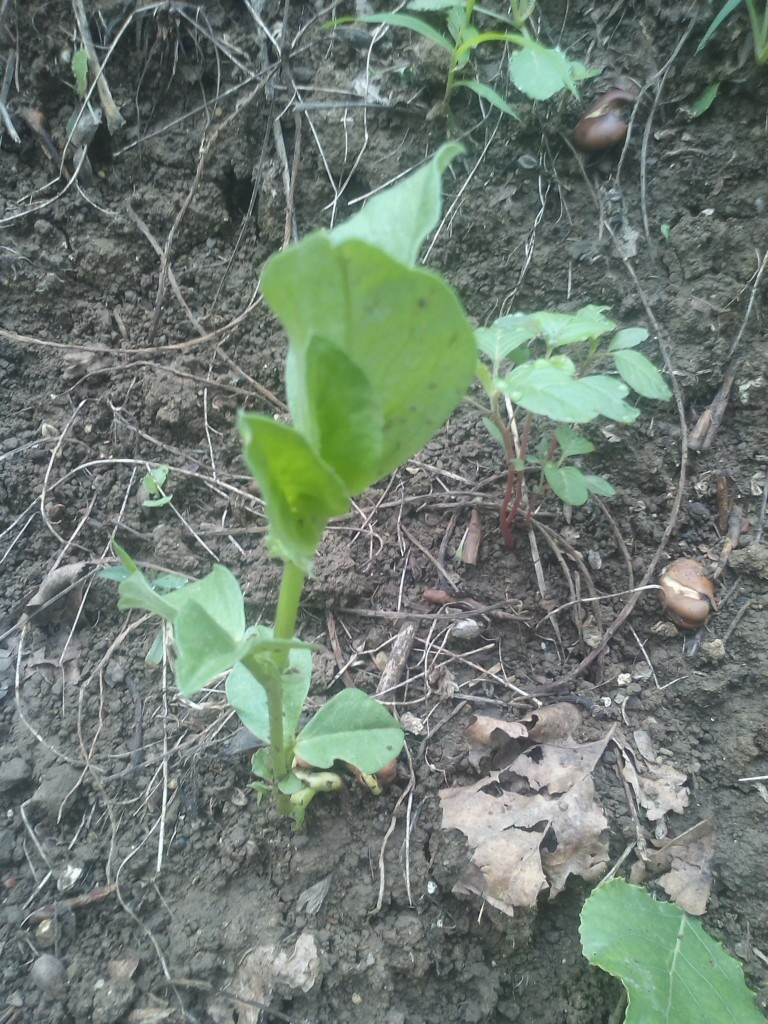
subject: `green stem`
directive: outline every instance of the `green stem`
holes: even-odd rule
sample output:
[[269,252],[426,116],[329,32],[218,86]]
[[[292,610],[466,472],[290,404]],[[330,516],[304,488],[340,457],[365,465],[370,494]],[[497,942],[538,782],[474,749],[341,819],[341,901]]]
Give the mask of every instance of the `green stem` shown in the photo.
[[[272,765],[276,782],[286,778],[290,772],[294,737],[285,737],[283,723],[284,706],[282,676],[288,664],[289,651],[275,651],[270,658],[274,672],[270,674],[273,678],[265,678],[263,663],[249,664],[249,657],[243,658],[243,665],[259,680],[267,695]],[[275,617],[274,635],[276,639],[290,640],[294,638],[299,603],[304,581],[304,573],[293,563],[285,562]],[[278,803],[282,794],[278,794]]]

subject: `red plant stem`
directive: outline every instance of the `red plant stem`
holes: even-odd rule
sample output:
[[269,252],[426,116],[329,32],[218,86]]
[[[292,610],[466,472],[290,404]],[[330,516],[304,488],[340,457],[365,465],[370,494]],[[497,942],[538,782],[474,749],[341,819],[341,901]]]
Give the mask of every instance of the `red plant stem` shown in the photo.
[[[512,440],[507,429],[503,426],[508,462],[508,474],[506,491],[500,507],[500,517],[501,529],[504,540],[509,548],[515,548],[516,538],[512,530],[522,502],[524,491],[524,471],[517,471],[512,464],[514,456]],[[520,447],[519,458],[524,461],[529,447],[532,415],[529,411],[526,416]],[[530,509],[525,524],[530,520]],[[506,445],[507,437],[510,443]],[[514,490],[514,500],[511,499]]]

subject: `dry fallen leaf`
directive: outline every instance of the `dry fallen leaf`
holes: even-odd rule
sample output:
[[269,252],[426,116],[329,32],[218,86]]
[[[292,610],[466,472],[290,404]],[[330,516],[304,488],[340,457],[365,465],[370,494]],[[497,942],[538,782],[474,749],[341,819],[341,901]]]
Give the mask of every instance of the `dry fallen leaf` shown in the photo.
[[630,876],[630,881],[640,884],[651,877],[656,877],[657,882],[677,905],[690,914],[698,917],[705,912],[711,889],[715,851],[715,829],[711,820],[704,820],[674,839],[667,841],[657,849],[648,848],[644,860],[633,864]]
[[[464,732],[469,744],[469,760],[473,767],[477,768],[482,760],[491,754],[498,760],[497,767],[506,764],[511,758],[511,740],[528,737],[528,729],[521,723],[511,723],[490,716],[475,715]],[[510,750],[510,756],[504,762],[504,755]]]
[[[454,889],[458,894],[477,894],[502,912],[512,915],[515,907],[533,906],[542,890],[549,888],[550,899],[559,893],[572,873],[593,881],[605,872],[608,864],[607,819],[597,801],[591,775],[612,734],[592,743],[578,744],[567,735],[578,723],[570,711],[554,714],[548,724],[567,736],[558,743],[536,743],[518,754],[507,768],[493,772],[472,786],[450,788],[440,793],[444,828],[457,828],[466,835],[471,852],[471,864]],[[525,738],[519,730],[521,723],[506,723],[478,715],[470,727],[474,734],[494,742],[500,738],[518,749]]]

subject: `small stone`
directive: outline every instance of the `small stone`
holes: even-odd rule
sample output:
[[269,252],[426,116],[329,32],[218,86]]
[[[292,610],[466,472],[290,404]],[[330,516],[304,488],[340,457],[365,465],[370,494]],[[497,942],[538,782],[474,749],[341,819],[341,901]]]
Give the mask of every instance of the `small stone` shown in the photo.
[[129,978],[115,978],[106,983],[102,982],[97,989],[94,999],[93,1010],[91,1018],[93,1024],[117,1024],[131,1007],[137,996],[137,988],[134,982]]
[[56,997],[62,997],[66,990],[66,977],[64,965],[58,958],[48,953],[44,953],[35,960],[30,972],[30,978],[42,991],[49,995]]
[[4,793],[9,791],[17,786],[30,781],[31,777],[31,769],[27,762],[20,757],[16,756],[7,761],[0,763],[0,792]]

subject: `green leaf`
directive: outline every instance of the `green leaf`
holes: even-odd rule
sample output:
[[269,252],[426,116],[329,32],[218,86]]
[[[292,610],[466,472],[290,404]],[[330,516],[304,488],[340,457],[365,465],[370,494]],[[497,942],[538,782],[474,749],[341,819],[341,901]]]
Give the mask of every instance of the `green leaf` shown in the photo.
[[631,406],[623,400],[629,392],[627,386],[615,378],[604,375],[591,375],[579,379],[577,383],[581,386],[584,400],[593,411],[593,414],[600,414],[615,421],[625,423],[633,423],[639,416],[639,410]]
[[612,497],[616,494],[616,490],[609,482],[599,475],[587,474],[583,474],[583,480],[589,491],[593,493],[608,497]]
[[[125,580],[120,583],[119,588],[118,606],[119,610],[139,609],[159,615],[167,621],[173,622],[178,614],[178,606],[167,597],[163,597],[155,591],[146,577],[134,564],[134,568]],[[116,550],[120,556],[120,550],[114,544]]]
[[164,631],[161,629],[155,636],[148,652],[145,657],[146,664],[152,667],[158,666],[162,663],[165,651],[165,640]]
[[719,91],[720,82],[713,82],[702,90],[690,105],[690,110],[694,117],[698,117],[704,114],[710,107],[714,101]]
[[547,463],[544,467],[544,475],[547,482],[554,492],[564,503],[577,506],[582,505],[587,501],[589,493],[581,471],[574,467],[559,467],[552,463]]
[[549,49],[527,38],[523,47],[513,52],[509,60],[509,69],[512,80],[517,88],[531,98],[537,100],[546,100],[564,88],[568,89],[573,95],[578,97],[578,90],[575,83],[576,76],[585,77],[583,65],[575,66],[560,49]]
[[589,961],[621,980],[627,990],[628,1000],[625,1024],[762,1024],[765,1019],[756,1008],[753,995],[746,986],[741,965],[723,949],[722,945],[706,933],[699,922],[689,917],[674,904],[658,902],[641,888],[614,879],[597,887],[583,906],[580,932],[584,954]]
[[555,436],[561,451],[562,458],[565,459],[577,455],[590,453],[595,450],[593,445],[590,441],[567,426],[562,424],[555,429]]
[[149,471],[145,476],[143,480],[143,485],[150,494],[159,494],[167,479],[171,468],[166,464],[162,464],[151,467]]
[[84,47],[80,47],[73,55],[71,62],[71,67],[75,80],[77,91],[82,100],[87,92],[87,86],[89,63],[88,52]]
[[739,6],[745,1],[743,0],[728,0],[721,9],[708,28],[697,49],[696,53],[700,52],[725,19]]
[[[314,235],[270,261],[261,280],[266,298],[288,329],[291,345],[286,380],[290,407],[298,430],[312,438],[312,417],[307,362],[308,331],[334,342],[355,364],[374,389],[382,418],[382,450],[378,465],[370,472],[365,487],[386,475],[421,448],[436,433],[460,401],[472,379],[476,362],[476,348],[471,328],[454,292],[439,276],[428,270],[408,267],[377,249],[354,239],[333,247],[327,236]],[[325,296],[334,289],[341,298],[328,305]],[[312,304],[319,290],[318,305]]]
[[340,348],[324,338],[314,336],[307,347],[305,379],[308,405],[312,423],[309,438],[324,461],[335,469],[351,493],[363,490],[378,475],[383,443],[383,418],[377,395],[367,376]]
[[110,566],[100,570],[97,574],[100,578],[106,579],[118,583],[128,578],[130,571],[120,564],[119,566]]
[[454,88],[459,87],[463,87],[473,92],[507,115],[519,120],[519,116],[515,109],[493,88],[487,84],[475,79],[458,79],[454,81]]
[[[267,693],[263,685],[242,663],[238,663],[229,674],[226,684],[226,697],[245,726],[256,736],[268,743],[270,739]],[[287,741],[295,735],[299,720],[310,686],[312,663],[311,651],[306,648],[292,648],[289,654],[289,667],[279,676],[283,694],[283,719],[284,735]],[[272,630],[265,627],[257,627],[265,637],[272,637]]]
[[148,508],[157,508],[166,506],[172,501],[173,495],[165,495],[161,497],[152,499],[150,498],[146,499],[142,502],[142,506]]
[[618,371],[623,380],[635,391],[646,398],[662,400],[669,400],[672,396],[671,392],[659,370],[641,353],[631,350],[620,350],[613,353],[615,364]]
[[648,331],[644,328],[629,328],[618,331],[612,340],[608,348],[609,353],[636,347],[648,338]]
[[407,29],[425,37],[453,54],[454,47],[450,40],[437,31],[427,22],[409,15],[392,12],[386,12],[379,14],[364,14],[342,17],[328,23],[323,27],[332,27],[336,25],[359,21],[364,23],[383,24]]
[[615,329],[615,324],[603,315],[608,306],[587,305],[574,314],[544,313],[537,314],[536,319],[542,326],[542,332],[548,344],[552,348],[580,343],[589,340],[593,340]]
[[490,372],[484,364],[478,360],[475,371],[478,380],[488,396],[491,397],[495,392],[495,386]]
[[491,437],[500,444],[502,448],[505,448],[505,444],[503,436],[497,425],[490,418],[483,416],[482,421],[488,432]]
[[359,690],[345,689],[322,706],[298,736],[295,748],[295,754],[318,768],[329,768],[337,758],[355,766],[367,774],[375,773],[400,753],[404,742],[403,731],[386,708],[377,701]]
[[315,453],[306,439],[293,428],[256,414],[241,412],[238,417],[238,425],[243,441],[246,461],[261,489],[269,521],[268,543],[273,554],[308,571],[327,522],[332,516],[344,514],[349,508],[349,494],[338,474]]
[[587,422],[595,417],[594,410],[585,406],[580,382],[574,380],[572,374],[556,366],[549,360],[537,359],[516,368],[504,379],[498,382],[500,389],[516,404],[538,415],[545,416],[553,420],[572,423]]
[[417,12],[450,10],[456,8],[464,10],[465,6],[465,0],[412,0],[405,6],[410,10],[419,11]]
[[380,248],[391,257],[410,266],[415,265],[420,250],[426,239],[439,222],[442,211],[442,175],[453,159],[465,151],[462,145],[453,142],[442,145],[428,162],[396,184],[371,197],[360,212],[332,230],[329,237],[335,246],[351,240],[361,241]]
[[529,316],[522,314],[514,314],[497,319],[490,327],[475,329],[475,338],[478,348],[490,359],[496,374],[500,365],[507,357],[518,363],[526,361],[528,356],[527,342],[538,335],[538,331]]

